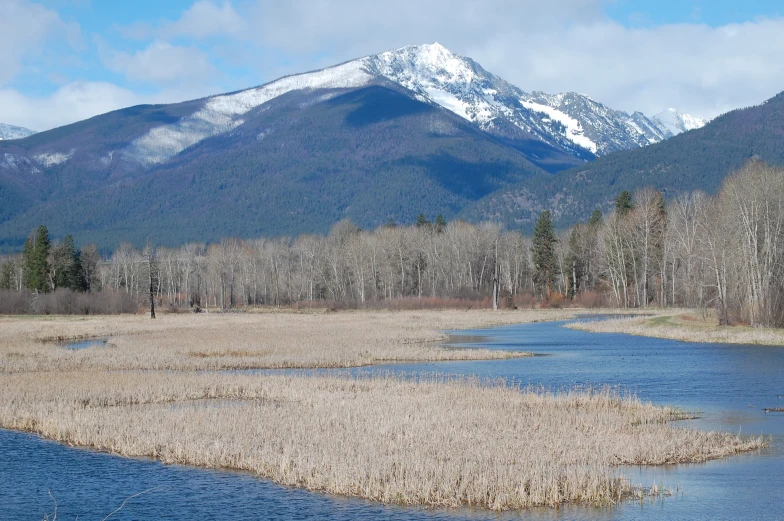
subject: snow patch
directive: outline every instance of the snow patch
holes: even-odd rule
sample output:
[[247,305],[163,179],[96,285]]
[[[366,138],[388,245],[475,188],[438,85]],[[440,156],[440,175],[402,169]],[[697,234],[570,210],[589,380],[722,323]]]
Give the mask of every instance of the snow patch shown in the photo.
[[160,126],[152,129],[145,135],[133,141],[126,150],[126,154],[147,166],[163,162],[173,156],[207,138],[227,132],[241,125],[244,121],[238,117],[263,104],[290,91],[305,89],[334,88],[352,88],[364,86],[372,80],[372,76],[365,70],[364,61],[358,60],[315,72],[286,77],[260,87],[226,95],[209,98],[202,109],[174,124]]
[[101,164],[105,166],[109,166],[111,163],[113,159],[114,153],[114,151],[110,151],[108,155],[105,156],[100,158],[100,160]]
[[521,104],[526,108],[532,111],[546,114],[549,118],[562,124],[566,129],[564,136],[571,141],[579,146],[588,150],[595,154],[598,149],[597,144],[584,135],[583,127],[577,120],[558,110],[549,106],[521,99]]
[[24,138],[36,133],[36,132],[26,128],[0,123],[0,140],[6,140],[19,139]]
[[429,97],[438,104],[456,114],[468,120],[471,119],[467,111],[468,104],[458,99],[457,97],[450,93],[442,90],[430,87],[424,89]]
[[67,153],[56,152],[50,153],[44,153],[33,156],[33,158],[40,164],[45,167],[50,167],[64,163],[72,157],[75,151],[76,150],[72,149]]

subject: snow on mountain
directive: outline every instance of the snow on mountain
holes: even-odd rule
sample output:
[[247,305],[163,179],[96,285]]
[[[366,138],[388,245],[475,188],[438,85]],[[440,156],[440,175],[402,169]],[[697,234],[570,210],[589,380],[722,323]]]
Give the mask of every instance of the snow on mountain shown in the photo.
[[[488,72],[472,60],[453,53],[438,43],[406,47],[364,58],[370,71],[401,85],[475,123],[490,131],[503,119],[548,143],[572,150],[576,148],[601,156],[616,151],[639,147],[660,141],[678,133],[639,112],[631,114],[614,110],[585,95],[571,92],[552,95],[540,92],[527,93],[499,77]],[[703,126],[703,121],[687,115],[678,114],[687,129]]]
[[182,119],[176,123],[156,127],[132,143],[125,153],[145,165],[160,163],[204,139],[232,130],[243,123],[241,116],[254,108],[288,92],[301,89],[325,89],[361,87],[373,79],[367,72],[361,59],[333,67],[309,73],[285,77],[265,85],[231,94],[215,96],[208,99],[202,109]]
[[706,121],[700,118],[697,118],[688,114],[682,114],[672,107],[650,118],[661,127],[665,129],[673,135],[676,135],[686,131],[700,128],[706,125]]
[[641,112],[635,111],[626,122],[626,124],[631,126],[644,137],[648,144],[652,144],[672,137],[672,133],[665,128],[664,128],[657,122],[646,116]]
[[9,125],[0,122],[0,140],[20,139],[31,135],[37,132],[30,130],[26,128]]
[[412,91],[418,100],[439,105],[490,132],[502,133],[513,127],[579,157],[588,158],[658,142],[687,129],[702,126],[705,122],[690,116],[666,111],[655,118],[649,118],[638,112],[631,114],[614,110],[584,95],[571,92],[553,95],[540,92],[527,93],[484,69],[470,58],[459,56],[438,43],[406,47],[358,59],[318,71],[285,77],[262,86],[234,93],[207,98],[201,109],[174,123],[156,127],[134,141],[124,150],[124,155],[146,166],[160,163],[204,139],[230,131],[243,123],[243,115],[263,104],[290,91],[301,89],[347,89],[363,87],[372,83],[392,82]]

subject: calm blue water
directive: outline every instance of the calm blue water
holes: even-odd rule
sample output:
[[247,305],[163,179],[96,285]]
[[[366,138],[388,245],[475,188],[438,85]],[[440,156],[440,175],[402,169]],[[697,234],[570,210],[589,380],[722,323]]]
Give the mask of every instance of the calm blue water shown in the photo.
[[108,343],[108,339],[90,339],[86,340],[73,342],[68,342],[61,344],[62,347],[68,349],[85,349],[91,347],[103,347]]
[[548,356],[497,361],[386,365],[373,370],[413,373],[468,374],[560,389],[580,385],[612,385],[635,392],[643,399],[701,412],[701,419],[682,422],[683,425],[767,435],[772,441],[768,450],[704,464],[622,469],[634,482],[645,484],[657,483],[682,490],[677,496],[607,509],[576,507],[495,514],[482,511],[409,508],[318,494],[277,486],[245,474],[165,465],[149,460],[131,460],[87,450],[70,448],[26,434],[0,430],[0,520],[40,520],[55,508],[48,491],[58,500],[58,520],[101,520],[132,494],[150,489],[146,494],[133,499],[110,519],[125,520],[187,519],[266,520],[286,519],[417,520],[452,519],[669,519],[694,520],[741,519],[784,520],[784,413],[762,413],[764,407],[784,407],[784,347],[736,346],[685,343],[623,335],[586,333],[559,327],[564,323],[544,323],[460,333],[464,343],[485,347],[531,351]]

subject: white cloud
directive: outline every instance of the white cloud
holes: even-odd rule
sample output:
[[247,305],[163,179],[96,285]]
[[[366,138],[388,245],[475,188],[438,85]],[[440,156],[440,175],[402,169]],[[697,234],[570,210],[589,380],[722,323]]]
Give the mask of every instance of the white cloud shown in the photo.
[[288,64],[279,68],[263,68],[262,72],[275,71],[263,79],[270,80],[279,74],[297,72],[409,44],[439,41],[454,51],[472,57],[490,71],[527,90],[584,92],[614,108],[651,114],[671,106],[709,118],[736,107],[757,104],[784,89],[784,69],[779,62],[784,49],[784,19],[771,19],[713,28],[693,23],[640,28],[626,27],[609,19],[603,12],[608,2],[599,0],[504,1],[448,0],[374,2],[347,0],[326,3],[301,0],[274,2],[259,0],[243,13],[243,18],[258,31],[244,37],[282,53]]
[[251,31],[247,23],[230,2],[226,1],[219,4],[209,0],[200,0],[192,4],[176,21],[166,20],[161,20],[156,23],[152,23],[145,21],[137,21],[127,25],[120,25],[115,28],[126,38],[136,40],[187,38],[198,39],[227,36],[241,38],[245,38]]
[[[625,26],[608,19],[604,9],[612,0],[380,0],[289,1],[243,0],[236,2],[198,0],[176,20],[137,24],[120,30],[127,37],[139,38],[144,42],[137,52],[117,52],[98,42],[103,67],[122,74],[130,81],[148,83],[164,90],[147,96],[110,83],[63,83],[53,95],[35,99],[10,89],[0,90],[0,121],[42,129],[135,103],[183,100],[232,88],[241,88],[405,45],[438,41],[527,91],[576,91],[588,94],[611,107],[628,111],[641,110],[650,115],[671,106],[700,117],[711,117],[734,108],[760,103],[784,89],[784,68],[779,63],[784,50],[784,19],[763,19],[716,28],[693,23],[658,26]],[[78,26],[64,24],[55,12],[22,0],[0,0],[0,86],[15,76],[28,58],[42,52],[55,36],[78,39]],[[252,78],[247,80],[231,75],[237,70]],[[223,87],[216,86],[218,76]]]
[[156,83],[166,83],[204,79],[216,75],[216,70],[205,53],[198,49],[192,47],[176,46],[164,41],[156,41],[144,49],[131,54],[113,51],[107,51],[103,52],[102,60],[105,66],[114,72],[123,73],[129,80]]
[[[779,65],[784,46],[784,20],[765,20],[716,28],[692,24],[671,25],[639,29],[630,29],[607,20],[570,27],[558,33],[499,37],[490,45],[477,44],[471,54],[489,69],[526,89],[553,91],[573,90],[585,93],[616,108],[627,110],[642,110],[651,115],[672,105],[701,117],[711,117],[735,108],[759,103],[784,89],[784,69]],[[503,57],[493,49],[499,45],[536,50]]]
[[213,36],[240,35],[247,29],[246,24],[229,1],[225,1],[220,5],[208,1],[202,0],[193,4],[189,9],[185,11],[180,19],[169,24],[165,24],[161,31],[162,35],[167,38],[181,37],[200,38],[205,38]]
[[78,121],[118,109],[140,104],[171,103],[185,99],[195,99],[215,92],[215,86],[198,87],[188,90],[164,90],[151,94],[139,94],[111,83],[101,82],[72,82],[61,87],[51,95],[38,97],[28,96],[14,89],[0,89],[0,121],[40,131],[46,130]]
[[56,40],[62,40],[73,46],[78,45],[80,40],[80,31],[77,24],[63,22],[57,13],[42,6],[23,0],[1,0],[0,5],[0,85],[6,84],[16,76],[23,69],[23,62],[26,58],[41,56],[47,43]]

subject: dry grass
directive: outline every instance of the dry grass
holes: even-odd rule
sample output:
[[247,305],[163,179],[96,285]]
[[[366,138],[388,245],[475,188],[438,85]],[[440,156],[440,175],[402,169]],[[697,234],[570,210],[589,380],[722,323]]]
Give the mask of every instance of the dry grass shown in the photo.
[[[262,375],[199,371],[207,369],[358,366],[392,360],[435,360],[491,358],[509,354],[485,350],[451,350],[438,346],[445,330],[570,317],[573,311],[494,312],[479,311],[353,312],[332,314],[166,315],[154,321],[144,317],[70,317],[0,318],[0,427],[27,430],[69,444],[93,447],[127,456],[148,456],[171,462],[246,470],[279,483],[388,502],[452,506],[468,504],[500,509],[578,502],[606,505],[639,493],[613,467],[622,464],[661,464],[709,460],[761,447],[762,440],[677,428],[668,423],[677,413],[607,391],[551,394],[466,379],[377,377]],[[56,340],[110,337],[108,347],[68,350],[55,344]]]
[[0,426],[34,432],[70,444],[95,447],[125,456],[148,456],[171,462],[246,470],[283,484],[389,502],[448,506],[475,505],[500,510],[572,502],[610,504],[636,492],[612,467],[619,464],[661,464],[707,460],[758,448],[762,440],[676,428],[666,424],[676,413],[606,391],[556,394],[519,390],[467,380],[421,379],[415,382],[393,377],[353,379],[346,377],[263,376],[154,372],[68,373],[0,375]]
[[[377,312],[162,315],[154,321],[142,316],[68,317],[0,317],[0,372],[57,371],[82,369],[138,370],[209,370],[263,368],[343,368],[402,361],[483,360],[526,356],[530,353],[480,349],[445,349],[438,344],[446,339],[443,330],[487,327],[495,325],[571,318],[574,311],[463,311],[446,310],[410,312]],[[108,345],[76,350],[63,349],[56,341],[94,337],[109,338]]]
[[655,316],[627,318],[570,324],[566,327],[593,332],[616,333],[671,339],[688,342],[740,344],[776,345],[784,345],[784,329],[756,328],[745,326],[718,326],[715,318],[710,314],[704,316],[696,312],[681,310],[657,311]]

